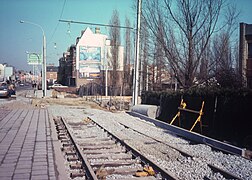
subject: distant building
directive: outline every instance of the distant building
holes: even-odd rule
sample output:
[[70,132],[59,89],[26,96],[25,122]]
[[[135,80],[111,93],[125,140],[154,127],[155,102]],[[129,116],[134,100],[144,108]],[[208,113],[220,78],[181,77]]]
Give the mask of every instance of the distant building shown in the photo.
[[[106,35],[100,33],[100,29],[98,28],[95,29],[95,33],[91,31],[90,27],[85,29],[85,30],[81,32],[81,36],[76,38],[76,44],[69,47],[67,52],[63,53],[63,57],[59,58],[59,66],[58,77],[59,83],[70,86],[74,86],[79,87],[83,85],[85,86],[89,84],[96,84],[105,88],[105,84],[106,78],[108,86],[111,85],[111,72],[113,68],[112,63],[112,58],[110,41]],[[118,49],[117,68],[116,66],[117,75],[116,77],[118,86],[122,85],[123,63],[123,54],[124,48],[119,45]]]
[[46,77],[48,84],[52,84],[56,81],[57,81],[58,66],[54,66],[54,64],[49,64],[48,66],[47,64],[46,70],[47,68],[46,73]]
[[0,81],[8,81],[6,80],[10,81],[14,81],[15,80],[14,69],[12,66],[8,66],[7,64],[0,64]]
[[5,65],[1,64],[0,65],[0,82],[3,81],[4,81],[4,76],[5,78],[4,71]]
[[[112,69],[112,65],[111,56],[112,58],[110,42],[108,36],[100,33],[100,29],[98,28],[95,29],[95,33],[92,32],[90,28],[86,28],[82,33],[81,37],[77,38],[76,49],[76,74],[77,72],[76,81],[77,86],[89,83],[90,79],[91,80],[97,81],[97,79],[101,78],[102,71],[106,70],[111,71]],[[123,47],[119,45],[118,52],[118,57],[117,61],[118,65],[117,67],[117,71],[123,71]],[[121,79],[117,77],[118,81]]]
[[58,78],[58,83],[62,84],[63,85],[72,86],[72,87],[76,86],[76,51],[76,47],[75,45],[71,45],[68,49],[68,51],[63,53],[63,55],[59,60],[59,64],[58,75],[57,80]]
[[252,88],[252,24],[240,23],[240,34],[239,61],[239,70],[242,76],[245,83],[244,86],[250,88]]

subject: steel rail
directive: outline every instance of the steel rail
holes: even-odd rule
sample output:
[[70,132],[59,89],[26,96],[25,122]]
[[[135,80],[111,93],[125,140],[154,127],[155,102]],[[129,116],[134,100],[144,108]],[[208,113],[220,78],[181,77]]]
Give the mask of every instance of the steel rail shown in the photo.
[[91,120],[110,135],[112,137],[117,141],[122,144],[122,145],[126,147],[126,149],[130,150],[132,154],[136,157],[140,157],[141,161],[144,162],[145,166],[147,164],[151,166],[155,171],[156,172],[160,173],[160,174],[162,177],[162,179],[173,180],[177,180],[177,178],[171,173],[161,167],[160,167],[154,162],[149,159],[139,152],[139,151],[128,144],[123,140],[122,140],[114,134],[109,131],[106,129],[101,125],[93,120],[91,119],[93,118],[87,117]]
[[69,137],[73,144],[76,150],[79,155],[79,156],[81,159],[83,166],[85,169],[85,173],[88,179],[91,180],[98,180],[98,179],[91,166],[87,159],[87,158],[75,140],[74,137],[70,131],[69,132],[68,126],[64,119],[64,118],[61,117],[61,120],[66,128],[67,132],[69,135]]
[[241,156],[245,158],[246,158],[245,155],[246,149],[241,148],[222,142],[219,141],[202,135],[197,133],[188,131],[188,130],[172,125],[169,124],[156,119],[151,118],[136,112],[129,111],[127,113],[133,116],[150,122],[154,124],[159,127],[176,134],[177,135],[185,138],[195,142],[200,143],[206,144],[212,147],[213,148],[220,150],[224,152]]
[[124,124],[120,123],[118,123],[125,127],[130,129],[136,132],[149,138],[155,140],[153,141],[157,141],[157,142],[165,145],[180,152],[183,156],[190,157],[192,158],[194,156],[190,154],[181,150],[181,149],[174,147],[168,143],[162,141],[157,139],[158,138],[154,138],[141,132],[130,127]]
[[211,171],[217,172],[221,174],[226,178],[229,179],[234,179],[241,180],[243,179],[229,172],[219,168],[218,167],[211,164],[208,164],[208,166],[213,170]]
[[[140,134],[145,136],[158,142],[165,145],[169,146],[169,147],[174,149],[178,151],[183,155],[187,157],[189,157],[193,158],[193,155],[191,155],[167,143],[152,137],[143,133],[128,126],[122,123],[118,123],[125,127],[130,129]],[[242,179],[235,175],[223,169],[217,167],[217,166],[207,163],[207,165],[211,168],[213,172],[218,172],[224,176],[225,178],[232,179],[242,180]]]

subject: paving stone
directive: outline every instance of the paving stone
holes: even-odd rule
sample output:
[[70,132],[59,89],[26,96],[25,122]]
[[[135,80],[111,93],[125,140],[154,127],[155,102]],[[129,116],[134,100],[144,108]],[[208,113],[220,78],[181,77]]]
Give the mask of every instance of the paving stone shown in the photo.
[[12,180],[12,176],[7,176],[1,175],[1,180]]
[[20,174],[31,173],[31,168],[23,168],[19,169],[16,169],[14,173]]
[[18,162],[25,161],[32,161],[33,157],[19,157]]
[[32,172],[40,171],[44,173],[41,174],[48,174],[48,167],[46,166],[37,166],[32,168]]
[[3,177],[1,176],[6,177],[4,176],[8,177],[13,175],[14,169],[9,169],[3,168],[5,169],[1,169],[0,172],[0,177]]
[[21,173],[22,174],[16,173],[15,173],[13,177],[13,180],[16,179],[14,180],[18,180],[23,179],[21,180],[26,179],[26,180],[30,179],[30,173],[23,174]]
[[26,168],[27,169],[28,167],[30,170],[32,166],[32,162],[28,163],[29,162],[25,163],[24,164],[25,161],[22,162],[24,163],[20,162],[18,163],[16,167],[18,169],[22,169]]
[[43,169],[33,170],[32,168],[32,176],[37,175],[48,175],[48,173],[47,169]]
[[18,160],[18,158],[5,158],[3,162],[4,163],[16,163]]
[[49,179],[52,180],[56,180],[57,179],[56,176],[49,176]]
[[45,180],[50,179],[56,179],[54,156],[53,157],[54,150],[52,145],[51,128],[49,122],[48,114],[45,109],[34,109],[27,109],[9,110],[12,112],[12,116],[1,125],[1,120],[0,123],[1,127],[0,138],[0,180],[5,180],[13,179],[17,180],[30,179],[41,179]]
[[48,179],[48,175],[32,175],[31,179],[34,180],[47,180]]
[[6,164],[1,164],[0,169],[1,170],[3,168],[13,168],[11,167],[15,168],[16,164],[17,163],[4,163]]

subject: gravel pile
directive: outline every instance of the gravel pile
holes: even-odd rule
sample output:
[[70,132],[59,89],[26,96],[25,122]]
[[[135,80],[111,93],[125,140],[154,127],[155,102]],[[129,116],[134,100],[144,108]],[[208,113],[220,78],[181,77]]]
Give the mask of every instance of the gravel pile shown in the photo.
[[[168,171],[173,173],[179,179],[203,179],[207,177],[211,179],[226,179],[217,173],[213,173],[206,163],[212,164],[228,171],[243,179],[252,180],[252,161],[233,155],[226,154],[217,151],[213,151],[209,146],[202,144],[191,145],[188,141],[171,134],[157,127],[150,123],[135,117],[133,117],[123,112],[116,113],[90,108],[90,106],[74,107],[56,105],[58,106],[51,105],[47,107],[49,111],[53,116],[61,116],[65,118],[67,122],[78,122],[82,121],[88,116],[108,130],[112,132],[139,151],[143,153],[147,157],[157,164],[158,164]],[[163,144],[156,142],[152,139],[135,132],[137,131],[165,142],[171,146],[182,150],[194,156],[193,158],[183,156],[173,149]],[[125,128],[125,126],[132,128],[133,129]]]

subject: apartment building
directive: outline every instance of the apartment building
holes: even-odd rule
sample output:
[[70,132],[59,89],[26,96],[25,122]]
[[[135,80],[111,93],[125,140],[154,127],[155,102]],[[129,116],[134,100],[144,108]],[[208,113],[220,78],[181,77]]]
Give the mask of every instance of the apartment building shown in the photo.
[[252,88],[252,24],[240,23],[240,38],[239,57],[239,71],[243,78],[244,84],[245,87]]
[[[112,74],[115,76],[112,72],[113,70],[112,54],[111,51],[112,47],[109,40],[107,35],[101,34],[100,29],[96,27],[94,33],[88,26],[85,30],[81,32],[81,36],[76,38],[76,44],[69,47],[68,49],[59,60],[59,66],[58,77],[59,83],[70,86],[74,86],[78,87],[82,86],[86,86],[89,84],[98,84],[102,88],[103,88],[102,92],[105,92],[105,88],[112,85]],[[122,81],[123,69],[123,57],[124,49],[121,45],[118,48],[118,54],[116,70],[116,81],[117,86],[122,86],[123,80]]]

